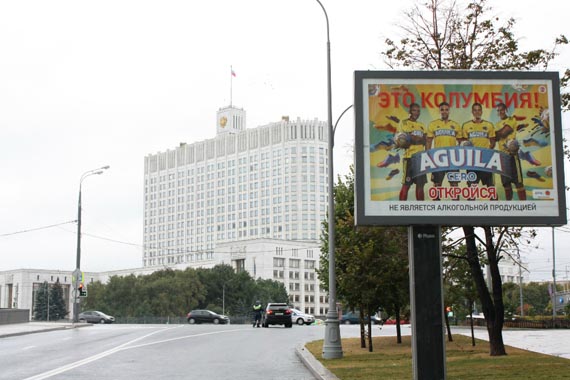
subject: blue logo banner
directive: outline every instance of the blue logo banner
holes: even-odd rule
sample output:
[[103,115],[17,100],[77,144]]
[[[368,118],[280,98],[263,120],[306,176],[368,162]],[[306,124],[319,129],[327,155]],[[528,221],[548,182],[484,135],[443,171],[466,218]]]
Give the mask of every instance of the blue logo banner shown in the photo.
[[515,176],[514,167],[514,157],[503,152],[491,149],[472,147],[462,147],[456,146],[452,147],[437,148],[419,152],[415,154],[410,158],[411,162],[412,177],[440,171],[457,171],[461,170],[474,171],[482,171],[495,173],[513,178]]

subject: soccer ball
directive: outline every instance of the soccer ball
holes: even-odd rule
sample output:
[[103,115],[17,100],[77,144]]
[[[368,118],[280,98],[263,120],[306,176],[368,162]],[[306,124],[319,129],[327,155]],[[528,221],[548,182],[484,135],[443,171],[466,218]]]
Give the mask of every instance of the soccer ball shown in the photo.
[[462,141],[460,145],[463,147],[469,147],[473,146],[473,143],[471,141],[467,140],[463,141]]
[[394,137],[394,140],[396,147],[400,148],[405,149],[409,148],[411,144],[411,139],[410,135],[406,133],[400,132],[401,133],[396,133]]
[[512,154],[516,154],[519,150],[520,146],[519,142],[515,139],[509,139],[505,144],[506,147],[508,151]]

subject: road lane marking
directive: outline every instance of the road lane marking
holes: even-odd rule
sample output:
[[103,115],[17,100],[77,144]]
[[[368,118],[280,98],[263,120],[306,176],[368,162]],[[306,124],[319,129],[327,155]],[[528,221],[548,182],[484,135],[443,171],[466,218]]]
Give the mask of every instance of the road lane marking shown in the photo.
[[23,347],[22,350],[28,350],[36,347],[38,346],[26,346],[28,347]]
[[123,349],[125,350],[143,347],[174,341],[184,339],[197,337],[217,334],[224,333],[240,331],[242,331],[245,329],[234,329],[232,330],[226,330],[204,333],[182,336],[174,338],[167,339],[159,341],[151,342],[134,346],[126,347]]
[[153,342],[126,347],[126,346],[130,345],[155,334],[161,332],[171,329],[184,327],[182,326],[178,326],[170,328],[157,330],[122,344],[116,347],[92,356],[57,368],[25,379],[23,380],[43,380],[70,370],[93,362],[118,352],[125,350],[169,342],[179,340],[210,335],[240,331],[246,330],[242,328],[241,329],[225,330],[203,333],[194,334]]
[[81,360],[63,366],[25,379],[23,380],[43,380],[81,366],[87,364],[105,357],[117,352],[123,350],[125,346],[136,342],[160,332],[165,331],[164,329],[160,329],[127,342],[109,350],[103,352]]

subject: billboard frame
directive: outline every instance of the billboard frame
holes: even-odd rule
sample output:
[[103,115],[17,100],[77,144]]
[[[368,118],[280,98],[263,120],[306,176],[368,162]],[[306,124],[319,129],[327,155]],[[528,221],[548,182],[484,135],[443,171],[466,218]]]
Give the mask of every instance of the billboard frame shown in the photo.
[[[559,72],[471,71],[354,71],[355,143],[355,225],[390,225],[401,226],[424,225],[522,226],[559,226],[567,223],[564,177],[564,161],[562,135]],[[438,213],[425,212],[418,215],[400,212],[393,204],[400,204],[405,201],[374,201],[370,199],[371,190],[370,165],[370,149],[371,143],[365,135],[371,129],[367,106],[369,95],[365,83],[373,82],[418,86],[424,83],[450,85],[461,83],[476,85],[488,83],[498,85],[502,83],[546,83],[550,125],[549,133],[552,167],[554,173],[552,185],[557,206],[552,205],[546,214],[532,214],[474,215],[460,212]],[[496,209],[504,204],[506,209],[512,205],[533,203],[529,201],[508,201],[509,203],[487,200],[487,203],[479,201],[464,203],[466,209],[479,204]],[[459,208],[459,203],[430,201],[408,203],[420,206],[450,204]],[[535,209],[537,209],[544,200],[533,201]],[[380,213],[369,205],[382,205]],[[494,103],[489,109],[495,109]]]

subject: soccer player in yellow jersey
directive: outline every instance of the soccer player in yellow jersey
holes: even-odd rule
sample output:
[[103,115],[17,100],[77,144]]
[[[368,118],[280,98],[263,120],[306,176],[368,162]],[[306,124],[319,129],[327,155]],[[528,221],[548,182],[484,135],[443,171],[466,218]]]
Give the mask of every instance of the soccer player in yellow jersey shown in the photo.
[[[495,129],[492,123],[482,119],[482,113],[483,111],[481,103],[474,103],[472,106],[472,110],[473,120],[464,123],[462,127],[463,138],[471,142],[474,147],[493,149],[495,145]],[[494,186],[493,173],[484,171],[477,171],[473,171],[477,176],[476,181],[468,182],[469,187],[470,186],[479,182],[488,187]]]
[[420,106],[416,103],[411,103],[409,110],[409,118],[402,121],[398,128],[398,132],[406,133],[410,138],[410,145],[405,150],[403,157],[403,174],[402,185],[399,196],[399,200],[407,200],[409,190],[412,184],[416,186],[415,190],[416,200],[425,200],[424,187],[427,181],[425,173],[412,178],[411,162],[410,158],[414,154],[425,150],[426,130],[424,124],[418,121],[420,114]]
[[497,149],[509,155],[511,159],[512,172],[510,176],[501,175],[501,181],[504,188],[506,200],[513,200],[513,193],[512,184],[514,184],[516,189],[519,200],[526,200],[526,191],[523,182],[523,176],[521,164],[518,154],[518,142],[516,139],[516,131],[517,121],[514,117],[507,114],[507,106],[503,103],[499,103],[496,108],[500,120],[495,125],[495,132],[497,140]]
[[[463,139],[462,128],[458,123],[449,119],[450,111],[450,105],[446,102],[439,103],[439,109],[441,118],[432,121],[428,127],[427,134],[426,149],[457,146],[458,139]],[[435,186],[437,187],[441,186],[446,175],[447,171],[433,172],[431,178]],[[450,186],[458,186],[458,182],[450,182]]]

